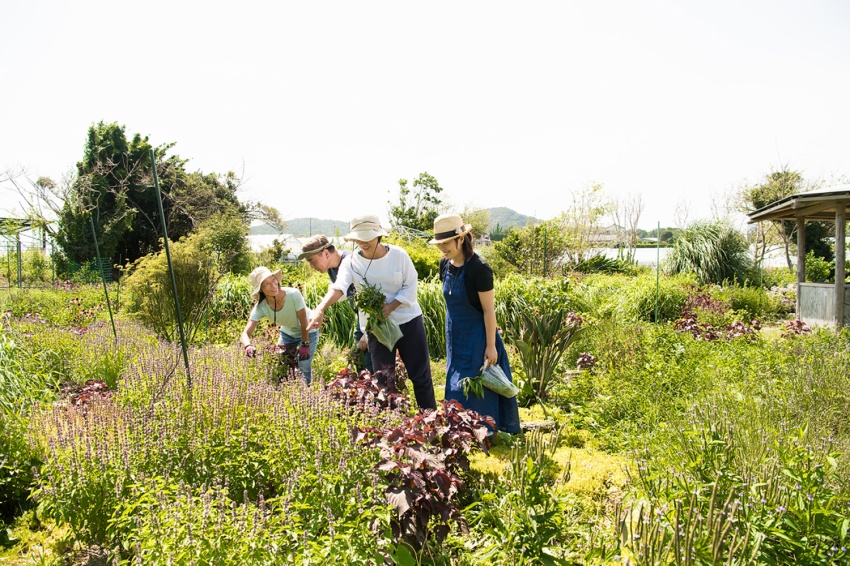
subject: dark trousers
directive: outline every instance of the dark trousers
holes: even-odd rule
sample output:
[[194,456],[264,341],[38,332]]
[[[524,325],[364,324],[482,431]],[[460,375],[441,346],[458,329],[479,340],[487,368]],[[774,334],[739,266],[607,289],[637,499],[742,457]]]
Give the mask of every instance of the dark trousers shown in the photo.
[[[363,352],[363,361],[365,369],[371,373],[369,374],[374,373],[372,362],[371,354],[368,349]],[[359,342],[364,333],[361,329],[359,322],[359,317],[356,317],[356,325],[354,335],[354,343],[355,347],[359,347]],[[358,367],[358,372],[363,370],[363,367]]]
[[417,404],[420,408],[437,409],[432,380],[427,339],[423,319],[421,315],[408,322],[400,325],[403,336],[395,345],[394,351],[390,351],[387,347],[380,343],[374,335],[370,334],[368,338],[369,350],[372,356],[372,363],[375,370],[395,374],[395,359],[397,350],[406,368],[409,377],[412,383]]

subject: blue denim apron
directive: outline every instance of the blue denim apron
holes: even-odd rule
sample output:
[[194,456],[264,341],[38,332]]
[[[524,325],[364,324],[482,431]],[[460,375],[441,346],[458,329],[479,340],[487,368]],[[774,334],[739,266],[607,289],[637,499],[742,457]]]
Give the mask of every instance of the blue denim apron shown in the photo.
[[[512,433],[520,433],[520,426],[517,401],[515,397],[508,399],[484,387],[484,398],[479,398],[471,393],[468,399],[463,395],[462,378],[480,376],[486,345],[486,332],[483,314],[474,308],[468,300],[465,282],[465,269],[461,268],[459,275],[453,275],[450,269],[446,269],[443,285],[443,294],[447,304],[446,324],[447,375],[444,398],[457,400],[466,408],[495,418],[497,429]],[[496,336],[497,362],[508,378],[512,380],[508,357],[501,337],[497,331]]]

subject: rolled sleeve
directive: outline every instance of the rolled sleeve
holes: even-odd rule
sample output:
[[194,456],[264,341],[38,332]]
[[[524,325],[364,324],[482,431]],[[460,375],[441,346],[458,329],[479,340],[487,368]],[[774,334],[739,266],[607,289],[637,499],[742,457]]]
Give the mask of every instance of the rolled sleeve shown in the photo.
[[400,302],[403,306],[411,306],[417,302],[417,288],[418,280],[416,271],[411,259],[406,254],[402,263],[402,285],[394,298]]

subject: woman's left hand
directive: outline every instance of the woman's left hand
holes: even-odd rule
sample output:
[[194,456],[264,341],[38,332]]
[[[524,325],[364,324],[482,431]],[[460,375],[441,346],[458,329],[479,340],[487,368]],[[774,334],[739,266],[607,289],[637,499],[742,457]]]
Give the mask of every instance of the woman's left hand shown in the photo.
[[299,345],[298,351],[300,360],[306,360],[310,358],[310,346],[306,344]]
[[495,365],[498,359],[498,354],[495,346],[488,346],[485,348],[484,359],[484,366]]

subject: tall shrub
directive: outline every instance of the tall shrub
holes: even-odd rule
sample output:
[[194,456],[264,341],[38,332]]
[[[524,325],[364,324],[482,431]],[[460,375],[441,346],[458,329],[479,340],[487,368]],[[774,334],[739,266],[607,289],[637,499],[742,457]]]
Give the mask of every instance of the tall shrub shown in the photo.
[[[166,253],[162,251],[142,257],[130,266],[125,285],[127,296],[127,310],[165,340],[174,341],[178,336],[176,311]],[[182,317],[191,337],[213,291],[217,278],[214,258],[210,256],[203,235],[192,235],[170,245],[173,267]]]

